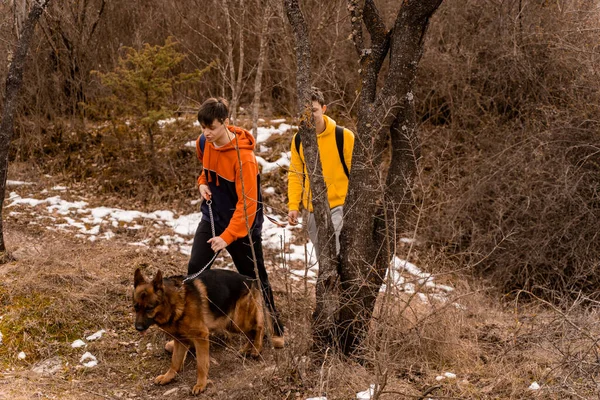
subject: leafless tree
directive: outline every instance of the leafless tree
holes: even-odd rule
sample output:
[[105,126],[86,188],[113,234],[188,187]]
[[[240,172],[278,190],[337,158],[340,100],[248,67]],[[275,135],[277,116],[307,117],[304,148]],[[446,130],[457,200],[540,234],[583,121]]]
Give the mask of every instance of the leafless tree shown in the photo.
[[[351,15],[352,37],[359,59],[361,83],[356,137],[349,188],[345,206],[344,224],[340,239],[341,248],[339,261],[335,256],[335,241],[329,241],[328,246],[322,249],[319,260],[320,268],[316,289],[317,303],[313,319],[313,334],[316,347],[322,350],[331,346],[339,347],[345,354],[352,354],[362,342],[374,309],[376,299],[393,254],[397,233],[402,229],[407,207],[410,203],[411,181],[416,168],[416,154],[413,87],[417,69],[423,50],[423,42],[430,18],[443,0],[406,0],[400,5],[393,27],[388,29],[373,0],[348,0],[348,8]],[[300,134],[305,148],[305,156],[314,193],[325,191],[309,107],[310,71],[310,48],[307,26],[297,0],[283,0],[296,41],[297,63],[297,87],[301,112]],[[327,201],[323,198],[313,202],[319,234],[329,237],[333,234]],[[380,88],[378,82],[386,58],[389,64]],[[367,41],[363,35],[363,26],[370,35]]]
[[264,0],[264,12],[261,25],[261,30],[259,40],[259,53],[257,62],[254,86],[254,95],[252,105],[253,134],[256,138],[257,134],[259,109],[262,89],[262,79],[264,67],[267,55],[267,50],[269,27],[269,22],[273,14],[273,7],[269,4],[270,0]]
[[64,79],[62,90],[68,97],[70,104],[66,104],[66,111],[76,116],[82,112],[82,105],[86,100],[86,87],[89,77],[89,70],[93,67],[94,61],[92,60],[96,55],[94,49],[97,30],[106,9],[106,0],[85,0],[77,2],[67,3],[58,9],[54,7],[48,11],[48,16],[41,25],[45,37],[52,50],[52,58]]
[[[231,99],[230,103],[231,115],[232,120],[236,120],[242,86],[242,81],[244,69],[244,59],[245,55],[244,42],[244,31],[243,26],[246,9],[240,0],[239,4],[234,4],[239,11],[239,15],[233,12],[230,4],[231,0],[226,0],[221,3],[225,14],[226,32],[227,58],[227,65],[229,72],[229,78],[228,80],[231,92]],[[238,56],[237,73],[235,69],[234,48],[235,41],[234,31],[237,33],[238,43]],[[235,26],[231,23],[234,22]]]
[[[304,148],[304,154],[313,193],[326,193],[327,189],[323,180],[322,168],[318,152],[314,121],[311,110],[311,56],[309,34],[306,22],[297,0],[285,0],[284,4],[286,13],[292,27],[296,44],[297,78],[298,104],[300,116],[299,132]],[[323,246],[319,255],[319,272],[316,285],[316,306],[313,315],[313,327],[314,343],[317,348],[324,348],[331,339],[335,337],[335,313],[338,306],[338,296],[336,282],[337,274],[336,251],[334,242],[333,246]],[[331,237],[334,232],[327,196],[313,196],[313,206],[319,237]]]
[[27,15],[27,0],[13,0],[13,23],[15,35],[18,39],[22,30],[23,22]]
[[2,259],[5,261],[11,257],[6,257],[6,250],[4,239],[2,219],[3,199],[5,198],[7,174],[8,170],[8,157],[10,142],[14,132],[14,119],[23,80],[23,71],[28,50],[38,21],[47,5],[50,0],[45,0],[40,2],[35,1],[21,30],[12,61],[10,65],[6,82],[6,88],[4,100],[4,107],[0,124],[0,200],[0,241],[0,252],[5,255]]

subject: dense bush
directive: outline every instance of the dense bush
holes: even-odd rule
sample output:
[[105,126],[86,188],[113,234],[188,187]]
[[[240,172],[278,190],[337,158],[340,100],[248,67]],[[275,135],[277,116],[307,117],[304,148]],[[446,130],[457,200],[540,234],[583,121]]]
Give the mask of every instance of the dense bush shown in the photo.
[[424,123],[421,199],[424,203],[422,228],[427,240],[457,260],[459,265],[472,265],[474,271],[488,278],[503,291],[525,289],[546,297],[578,296],[579,292],[596,297],[600,281],[600,250],[598,232],[600,224],[600,123],[598,79],[594,66],[594,28],[598,28],[590,2],[570,1],[561,9],[556,3],[529,4],[519,11],[519,2],[466,7],[455,5],[446,7],[437,17],[439,22],[432,27],[428,50],[423,61],[420,87],[428,92],[420,108]]

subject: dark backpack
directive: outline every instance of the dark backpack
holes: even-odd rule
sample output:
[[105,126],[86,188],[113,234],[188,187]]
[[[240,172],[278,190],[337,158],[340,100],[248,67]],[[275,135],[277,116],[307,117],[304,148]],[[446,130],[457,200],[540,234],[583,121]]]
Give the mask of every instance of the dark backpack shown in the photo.
[[[335,131],[336,143],[339,155],[345,174],[349,179],[349,171],[345,161],[344,152],[343,153],[344,145],[344,131],[343,133],[344,128],[336,125]],[[300,134],[296,133],[294,140],[296,150],[300,155],[300,147],[301,141]],[[202,147],[202,142],[201,145]]]

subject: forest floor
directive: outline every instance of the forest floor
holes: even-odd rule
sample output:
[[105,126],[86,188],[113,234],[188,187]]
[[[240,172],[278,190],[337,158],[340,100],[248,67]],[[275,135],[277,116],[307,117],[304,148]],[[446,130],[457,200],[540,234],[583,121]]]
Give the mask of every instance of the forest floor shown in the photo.
[[[240,338],[213,337],[209,377],[213,381],[199,399],[329,399],[598,399],[600,318],[595,308],[579,305],[565,310],[540,301],[523,303],[519,299],[501,300],[487,283],[453,273],[441,274],[435,278],[449,288],[444,299],[418,276],[404,273],[402,289],[382,292],[377,314],[360,363],[331,354],[319,358],[310,352],[310,319],[314,301],[314,282],[307,268],[304,278],[290,271],[303,269],[297,258],[288,265],[281,256],[282,249],[267,248],[266,259],[275,296],[286,325],[286,347],[280,351],[266,347],[259,361],[246,359],[239,355]],[[56,228],[73,222],[47,203],[13,205],[8,193],[14,190],[20,198],[48,198],[58,195],[70,202],[84,201],[95,207],[123,207],[128,201],[111,194],[101,194],[58,176],[50,176],[28,165],[12,164],[9,179],[32,183],[8,189],[4,212],[5,244],[15,259],[0,266],[0,399],[111,399],[190,398],[196,372],[194,356],[189,354],[182,372],[171,385],[157,386],[152,380],[167,370],[171,356],[164,351],[165,334],[154,327],[144,337],[134,329],[131,299],[133,272],[139,265],[150,271],[162,270],[166,275],[185,273],[187,261],[184,246],[169,248],[161,238],[170,235],[171,229],[151,221],[134,229],[119,221],[101,241],[100,234],[109,231],[104,227],[91,238],[89,225],[73,230]],[[425,266],[437,258],[424,248],[409,261]],[[265,179],[275,188],[271,200],[286,198],[281,179]],[[300,247],[306,239],[300,232],[293,240]],[[97,362],[81,359],[88,351]],[[148,204],[145,212],[161,209]],[[183,216],[190,209],[175,211]],[[284,209],[281,200],[274,209]],[[78,339],[84,347],[73,347]],[[408,290],[412,278],[413,290]]]

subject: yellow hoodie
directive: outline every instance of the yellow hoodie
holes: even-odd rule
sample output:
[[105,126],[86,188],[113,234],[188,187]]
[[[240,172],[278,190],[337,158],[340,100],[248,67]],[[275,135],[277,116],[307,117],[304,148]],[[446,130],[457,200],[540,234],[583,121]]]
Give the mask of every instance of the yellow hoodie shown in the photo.
[[[323,115],[326,126],[324,131],[317,135],[317,141],[330,208],[334,208],[343,205],[348,189],[348,179],[344,171],[337,148],[335,133],[336,122],[330,117]],[[313,211],[312,203],[309,203],[309,193],[312,201],[306,163],[305,162],[302,142],[298,153],[295,144],[295,134],[291,144],[291,160],[288,175],[288,210],[293,211],[300,211],[300,203],[311,212]],[[354,143],[354,134],[349,130],[344,128],[344,156],[347,167],[351,171],[352,154]]]

